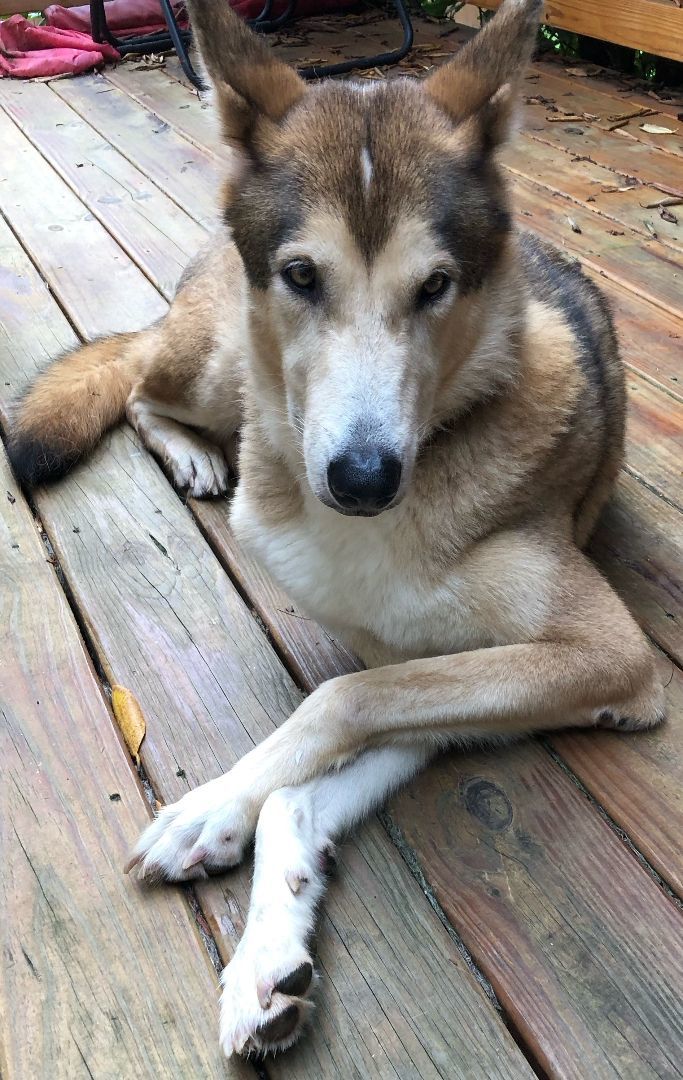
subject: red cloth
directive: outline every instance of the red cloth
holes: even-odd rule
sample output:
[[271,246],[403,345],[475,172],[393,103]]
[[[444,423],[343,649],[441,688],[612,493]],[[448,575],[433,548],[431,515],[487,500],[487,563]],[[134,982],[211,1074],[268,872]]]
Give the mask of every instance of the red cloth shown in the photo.
[[0,22],[0,77],[9,76],[28,78],[81,72],[107,61],[120,59],[118,51],[107,44],[95,44],[90,35],[54,27],[34,25],[18,14]]

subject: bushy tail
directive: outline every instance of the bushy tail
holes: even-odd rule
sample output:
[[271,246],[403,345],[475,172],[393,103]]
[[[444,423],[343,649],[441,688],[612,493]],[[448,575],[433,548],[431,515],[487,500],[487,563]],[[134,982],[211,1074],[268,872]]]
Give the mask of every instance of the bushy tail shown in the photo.
[[61,477],[82,457],[92,450],[105,432],[123,418],[127,399],[140,371],[142,334],[129,333],[102,339],[76,349],[56,361],[33,383],[14,410],[8,447],[10,459],[18,478],[29,486]]

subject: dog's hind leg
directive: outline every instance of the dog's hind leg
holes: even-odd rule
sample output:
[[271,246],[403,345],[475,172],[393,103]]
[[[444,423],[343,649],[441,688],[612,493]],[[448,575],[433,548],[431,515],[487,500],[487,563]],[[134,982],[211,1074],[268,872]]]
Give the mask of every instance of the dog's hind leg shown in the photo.
[[234,958],[224,972],[221,1011],[221,1043],[227,1056],[252,1049],[262,1052],[286,1049],[297,1039],[312,1008],[311,995],[316,979],[309,943],[315,926],[317,909],[325,889],[326,865],[334,840],[379,806],[393,790],[413,776],[437,749],[436,743],[425,741],[415,744],[370,750],[347,766],[298,788],[283,788],[271,794],[264,804],[257,826],[253,890],[247,924]]

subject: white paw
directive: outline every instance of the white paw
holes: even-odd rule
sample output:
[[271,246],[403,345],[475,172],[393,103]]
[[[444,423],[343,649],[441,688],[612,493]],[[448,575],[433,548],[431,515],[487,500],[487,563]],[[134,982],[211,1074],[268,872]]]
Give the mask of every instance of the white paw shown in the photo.
[[166,880],[175,881],[202,878],[225,871],[239,863],[254,832],[258,809],[247,795],[242,794],[228,774],[190,792],[176,803],[163,808],[139,839],[126,870],[139,866],[139,877],[149,881]]
[[311,800],[302,789],[283,789],[272,794],[263,806],[257,829],[253,891],[246,930],[233,959],[223,973],[222,985],[220,1040],[225,1054],[284,1050],[297,1040],[313,1007],[310,998],[316,979],[308,945],[314,926],[316,909],[324,887],[322,853],[329,845],[316,833]]
[[224,494],[228,489],[228,466],[222,451],[217,447],[202,443],[193,444],[188,440],[184,440],[182,445],[174,446],[172,440],[166,448],[166,461],[172,473],[176,486],[187,491],[188,495],[197,498]]
[[250,935],[245,932],[232,961],[224,971],[222,978],[223,992],[221,1000],[220,1041],[225,1055],[229,1057],[234,1053],[265,1052],[286,1049],[297,1040],[313,1007],[309,995],[315,983],[313,964],[308,951],[295,941],[273,940],[271,927]]

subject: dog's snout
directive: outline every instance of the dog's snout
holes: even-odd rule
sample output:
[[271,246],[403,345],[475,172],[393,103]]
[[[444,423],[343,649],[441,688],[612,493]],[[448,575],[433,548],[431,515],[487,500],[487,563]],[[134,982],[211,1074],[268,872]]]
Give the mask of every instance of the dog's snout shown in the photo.
[[402,468],[400,459],[396,455],[371,446],[364,446],[350,449],[329,463],[327,476],[329,489],[334,499],[343,509],[357,513],[373,513],[384,509],[390,505],[399,490]]

